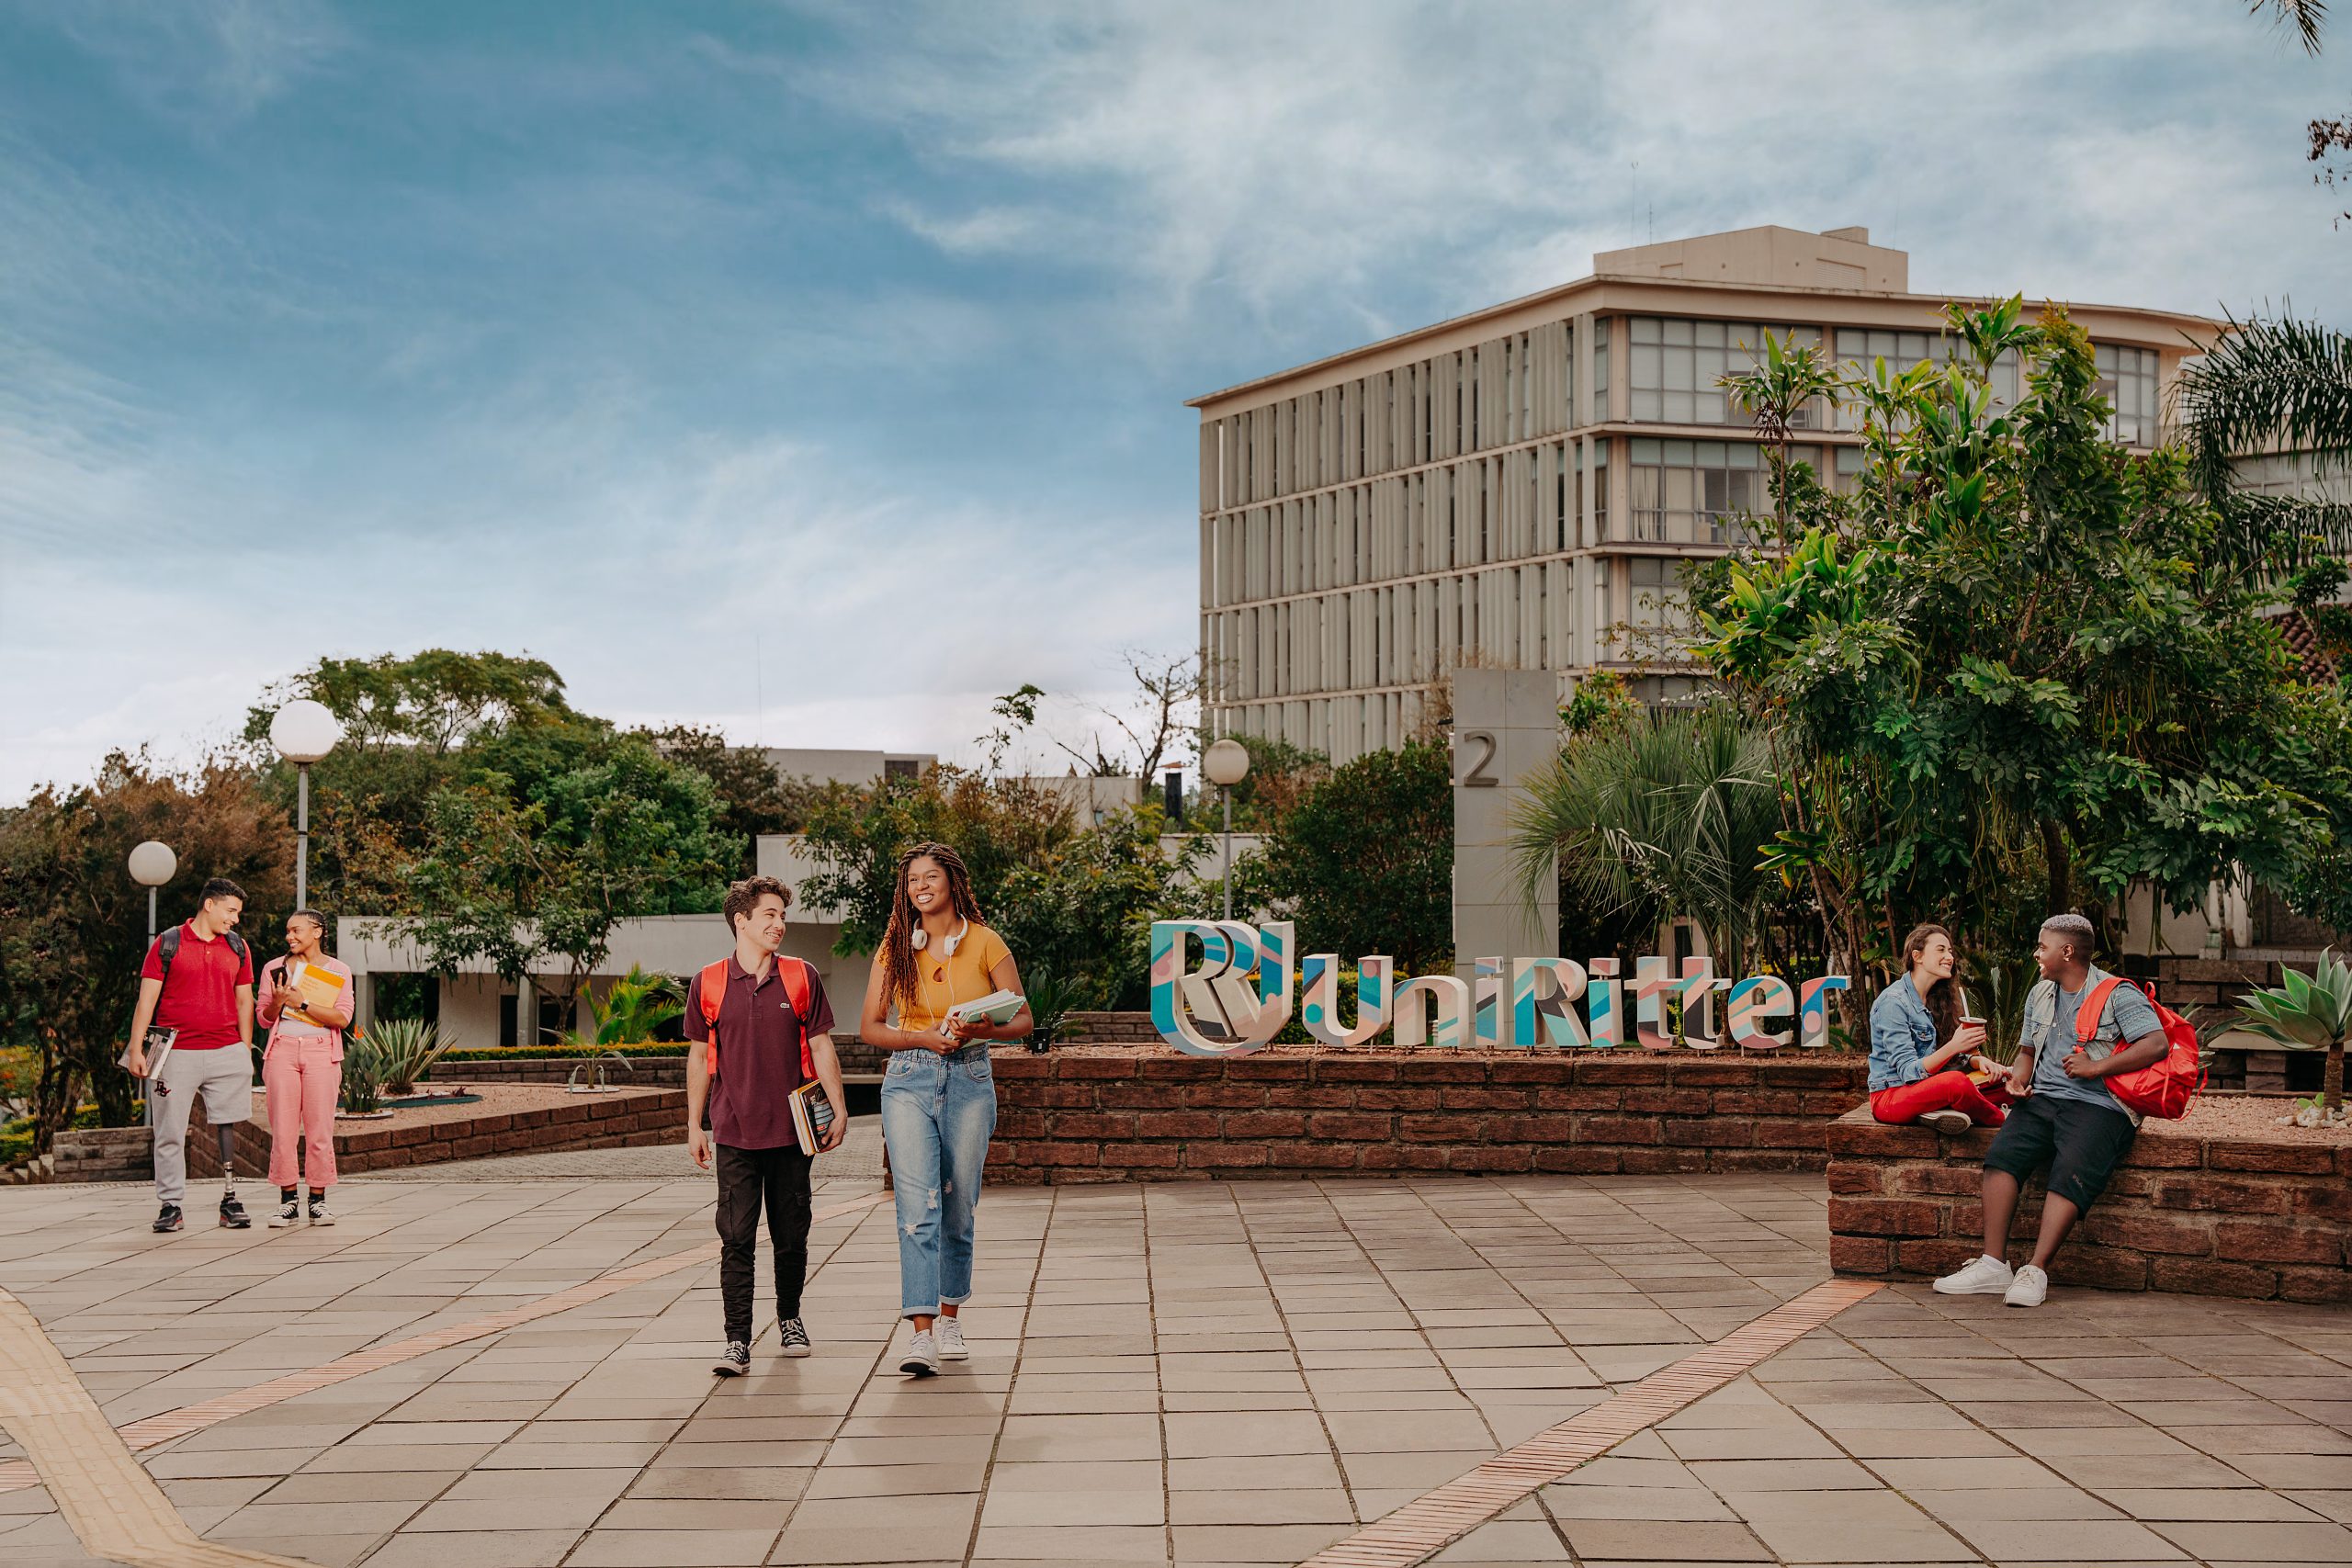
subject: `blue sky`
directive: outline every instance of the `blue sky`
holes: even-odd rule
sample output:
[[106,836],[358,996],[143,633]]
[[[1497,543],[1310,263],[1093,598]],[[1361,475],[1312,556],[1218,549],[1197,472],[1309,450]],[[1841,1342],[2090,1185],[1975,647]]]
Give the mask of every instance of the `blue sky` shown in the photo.
[[1860,225],[1911,253],[1914,287],[2242,310],[2290,296],[2299,312],[2352,325],[2352,240],[2301,159],[2303,121],[2352,101],[2352,21],[2316,62],[2232,1],[1965,5],[1091,4],[327,5],[311,0],[0,1],[0,801],[137,743],[182,758],[225,736],[261,690],[322,654],[495,646],[550,659],[584,707],[627,720],[716,722],[741,740],[968,752],[990,694],[1031,680],[1058,694],[1064,732],[1118,690],[1123,649],[1180,653],[1195,637],[1195,424],[1184,397],[1583,274],[1596,248],[1751,224]]

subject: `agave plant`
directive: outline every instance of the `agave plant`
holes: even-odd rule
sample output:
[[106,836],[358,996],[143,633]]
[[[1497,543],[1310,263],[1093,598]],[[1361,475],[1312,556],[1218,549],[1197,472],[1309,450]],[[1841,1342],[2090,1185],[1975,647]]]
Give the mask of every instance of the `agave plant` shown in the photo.
[[355,1029],[346,1032],[341,1072],[341,1087],[344,1111],[351,1115],[370,1115],[379,1111],[384,1087],[382,1056],[371,1034]]
[[582,987],[578,1003],[590,1026],[574,1032],[571,1042],[586,1049],[652,1042],[661,1027],[684,1014],[684,992],[674,978],[665,975],[648,975],[635,965],[611,987],[600,1010]]
[[2252,1032],[2290,1050],[2323,1050],[2326,1052],[2321,1102],[2324,1115],[2332,1120],[2342,1113],[2345,1056],[2347,1038],[2352,1038],[2352,966],[2335,959],[2331,950],[2323,953],[2313,974],[2309,978],[2294,969],[2282,969],[2281,986],[2254,989],[2238,998],[2243,1025]]
[[[378,1023],[369,1032],[365,1044],[374,1058],[382,1093],[407,1094],[454,1042],[442,1039],[435,1026],[422,1020],[397,1020]],[[346,1085],[349,1077],[350,1047],[346,1046]]]

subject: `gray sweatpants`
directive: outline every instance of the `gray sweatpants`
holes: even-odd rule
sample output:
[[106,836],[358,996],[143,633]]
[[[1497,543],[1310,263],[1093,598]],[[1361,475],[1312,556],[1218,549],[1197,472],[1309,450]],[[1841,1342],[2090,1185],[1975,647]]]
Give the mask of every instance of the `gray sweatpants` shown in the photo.
[[235,1044],[209,1050],[173,1050],[165,1058],[159,1078],[148,1086],[153,1111],[153,1168],[159,1201],[177,1205],[184,1200],[187,1176],[186,1142],[194,1103],[201,1094],[209,1122],[214,1127],[249,1120],[252,1108],[252,1056],[249,1048]]

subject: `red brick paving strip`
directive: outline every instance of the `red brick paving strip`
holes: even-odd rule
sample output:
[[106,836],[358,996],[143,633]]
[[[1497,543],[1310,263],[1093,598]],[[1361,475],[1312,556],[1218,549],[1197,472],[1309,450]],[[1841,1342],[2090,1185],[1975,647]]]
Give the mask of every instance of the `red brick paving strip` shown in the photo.
[[1410,1568],[1538,1490],[1723,1386],[1881,1288],[1880,1281],[1835,1280],[1814,1288],[1752,1321],[1711,1346],[1636,1382],[1620,1394],[1505,1451],[1306,1561],[1299,1568]]
[[[719,1249],[716,1240],[676,1253],[628,1265],[558,1292],[486,1316],[447,1326],[336,1359],[317,1368],[282,1376],[254,1386],[127,1424],[117,1430],[119,1439],[134,1451],[152,1449],[254,1410],[462,1343],[501,1332],[610,1296],[639,1284],[716,1259]],[[0,1492],[22,1489],[39,1481],[34,1465],[19,1461],[0,1463]],[[811,1224],[865,1210],[891,1199],[888,1191],[832,1206],[811,1214]]]

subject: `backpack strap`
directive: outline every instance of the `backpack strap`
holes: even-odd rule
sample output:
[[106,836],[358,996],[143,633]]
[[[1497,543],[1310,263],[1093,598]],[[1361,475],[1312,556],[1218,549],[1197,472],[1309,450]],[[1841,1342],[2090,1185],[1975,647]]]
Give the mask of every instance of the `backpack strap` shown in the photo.
[[706,966],[699,974],[696,988],[702,1015],[709,1032],[709,1064],[712,1073],[716,1073],[719,1053],[718,1024],[727,985],[727,960],[723,958]]
[[161,972],[159,985],[167,984],[170,970],[181,944],[183,927],[176,923],[160,936],[158,942],[159,965]]
[[796,1018],[802,1024],[801,1065],[804,1082],[816,1082],[817,1077],[809,1044],[808,1023],[812,1014],[813,968],[803,960],[779,954],[775,958],[779,978],[784,984]]
[[[803,960],[777,953],[773,961],[796,1019],[802,1023],[801,1063],[804,1082],[815,1082],[817,1077],[807,1026],[813,1002],[813,967]],[[716,1075],[719,1057],[718,1018],[728,982],[727,959],[718,960],[700,971],[697,991],[701,1011],[710,1032],[710,1070]]]
[[2075,1021],[2077,1043],[2086,1044],[2093,1041],[2110,998],[2118,987],[2127,983],[2121,977],[2109,976],[2092,988],[2078,1008]]

